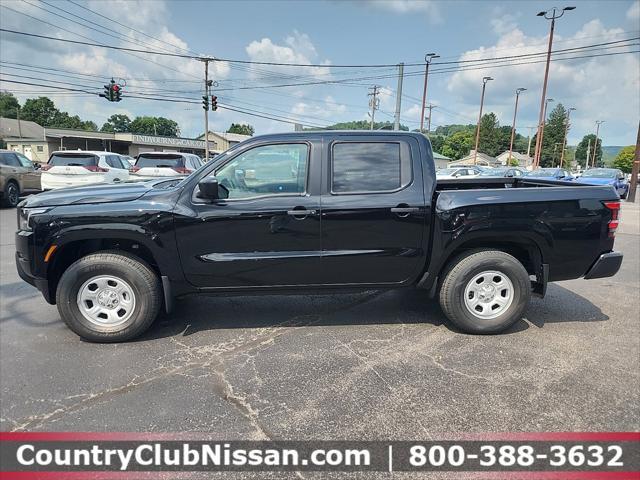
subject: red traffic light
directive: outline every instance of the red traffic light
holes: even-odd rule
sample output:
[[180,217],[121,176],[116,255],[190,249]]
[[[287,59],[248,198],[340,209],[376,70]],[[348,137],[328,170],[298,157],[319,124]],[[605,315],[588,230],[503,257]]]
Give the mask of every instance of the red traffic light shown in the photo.
[[112,86],[113,91],[117,92],[121,89],[120,88],[117,84]]

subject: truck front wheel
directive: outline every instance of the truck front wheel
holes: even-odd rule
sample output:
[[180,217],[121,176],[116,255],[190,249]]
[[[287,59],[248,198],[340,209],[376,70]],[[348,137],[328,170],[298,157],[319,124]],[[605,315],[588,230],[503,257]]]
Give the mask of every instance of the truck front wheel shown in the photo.
[[153,322],[161,307],[162,301],[162,291],[158,276],[149,266],[136,257],[119,251],[108,251],[88,255],[74,262],[63,274],[57,287],[56,300],[59,313],[69,328],[84,339],[97,342],[117,342],[129,340],[143,333]]
[[444,274],[440,290],[440,304],[445,314],[454,325],[465,332],[479,334],[488,334],[501,332],[511,326],[520,318],[530,299],[531,291],[529,276],[526,270],[518,260],[505,252],[485,250],[471,252],[461,256],[451,262]]

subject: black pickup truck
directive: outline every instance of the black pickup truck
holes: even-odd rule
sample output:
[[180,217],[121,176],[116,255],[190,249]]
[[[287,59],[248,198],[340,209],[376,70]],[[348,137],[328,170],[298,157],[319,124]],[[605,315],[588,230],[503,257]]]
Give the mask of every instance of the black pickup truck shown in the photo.
[[146,331],[162,308],[170,313],[174,298],[196,293],[218,294],[320,292],[332,289],[382,289],[406,287],[424,289],[425,295],[438,296],[444,313],[461,331],[495,334],[520,319],[532,293],[544,296],[548,281],[613,276],[621,266],[622,254],[612,251],[620,206],[619,197],[611,187],[518,178],[483,178],[437,181],[430,142],[421,134],[393,132],[346,132],[326,131],[257,136],[227,151],[185,178],[108,186],[77,187],[35,195],[19,204],[16,261],[21,278],[38,288],[50,304],[57,304],[61,317],[74,332],[88,340],[107,342],[128,340]]

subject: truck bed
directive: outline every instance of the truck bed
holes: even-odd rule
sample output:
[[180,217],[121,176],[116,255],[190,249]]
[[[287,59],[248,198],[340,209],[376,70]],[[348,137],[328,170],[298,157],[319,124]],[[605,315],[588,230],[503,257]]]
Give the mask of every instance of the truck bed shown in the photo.
[[591,185],[568,181],[566,182],[553,180],[533,179],[510,177],[474,177],[463,179],[437,179],[436,191],[472,189],[487,189],[510,188],[524,188],[547,187],[590,187]]

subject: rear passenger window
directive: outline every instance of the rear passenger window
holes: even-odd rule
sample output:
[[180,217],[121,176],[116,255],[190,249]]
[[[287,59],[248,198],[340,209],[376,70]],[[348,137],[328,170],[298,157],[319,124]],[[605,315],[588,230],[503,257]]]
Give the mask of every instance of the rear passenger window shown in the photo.
[[349,142],[347,143],[334,143],[332,151],[332,193],[381,192],[393,192],[407,185],[411,179],[411,170],[409,154],[401,155],[401,143],[371,142]]

